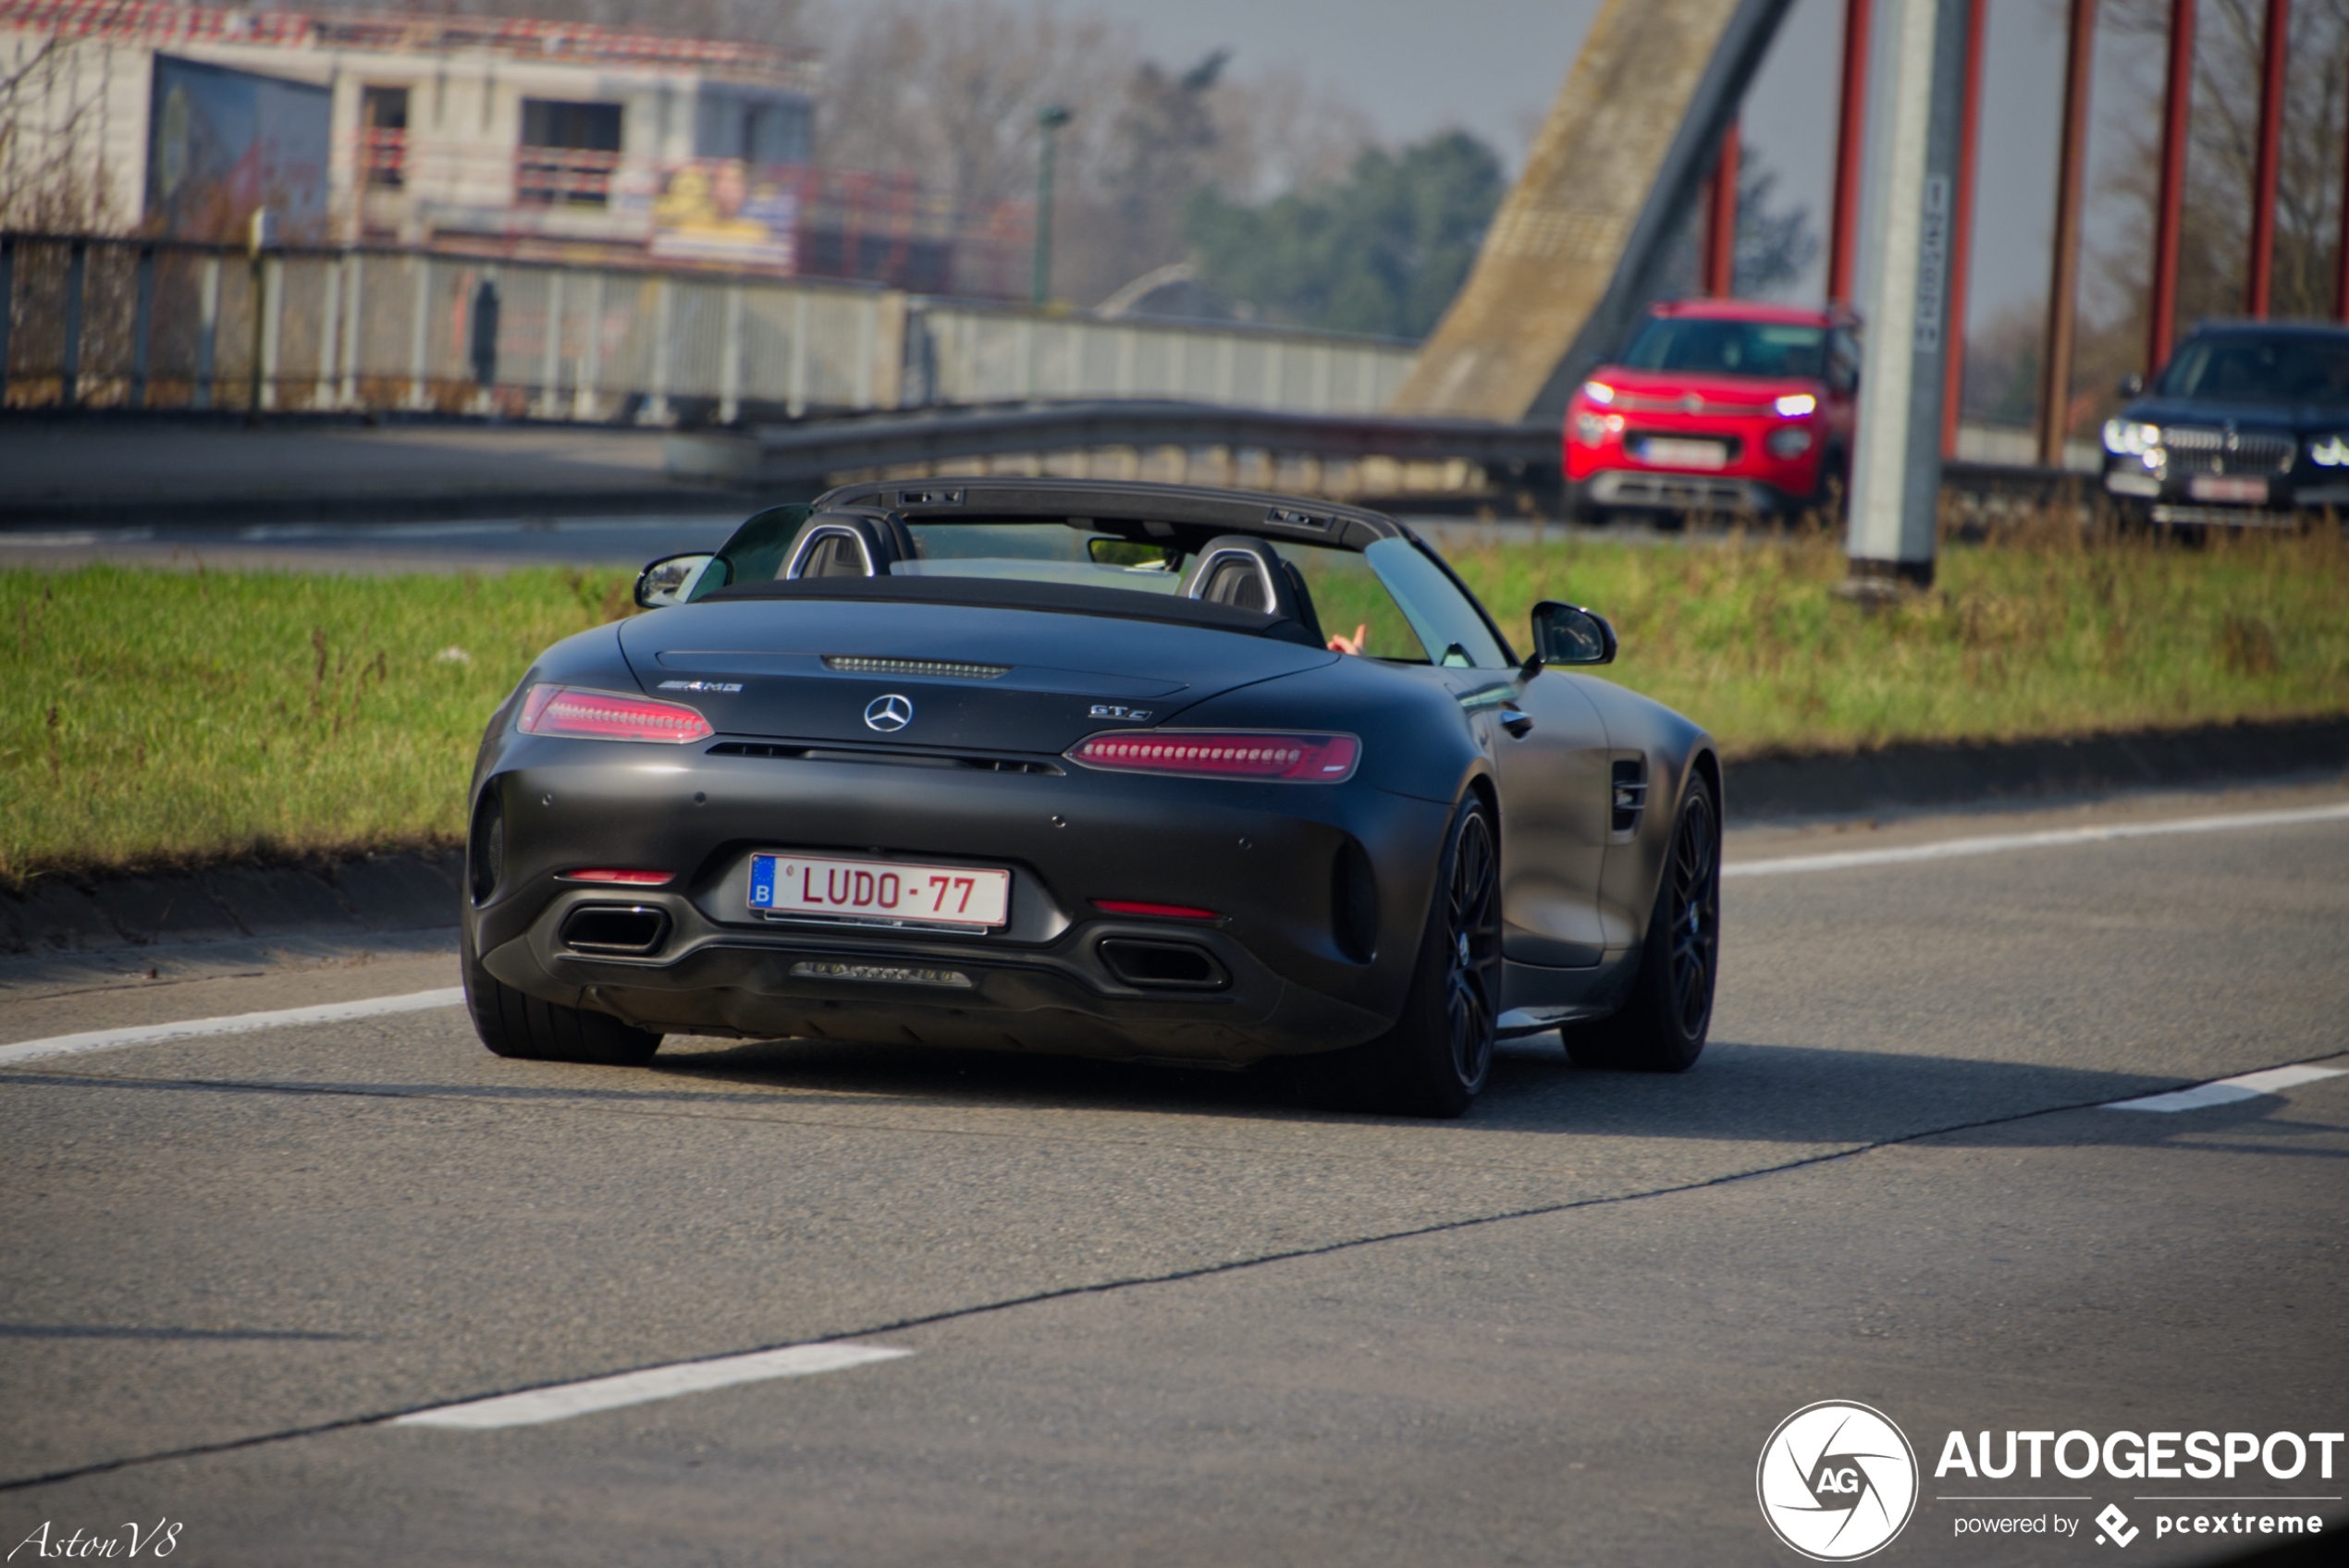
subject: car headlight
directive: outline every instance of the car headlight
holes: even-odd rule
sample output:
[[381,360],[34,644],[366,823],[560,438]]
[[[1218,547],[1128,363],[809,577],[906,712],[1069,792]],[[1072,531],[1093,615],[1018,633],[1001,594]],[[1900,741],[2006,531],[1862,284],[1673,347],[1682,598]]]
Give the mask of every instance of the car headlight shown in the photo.
[[1773,406],[1776,413],[1782,418],[1800,418],[1813,413],[1818,405],[1814,396],[1803,392],[1781,396],[1776,398]]
[[2162,436],[2161,428],[2156,424],[2112,418],[2103,425],[2103,443],[2108,452],[2117,455],[2142,456],[2159,447]]
[[2349,467],[2349,434],[2336,434],[2311,443],[2309,453],[2311,461],[2318,466],[2331,467]]
[[1581,392],[1586,401],[1601,407],[1610,406],[1615,400],[1617,394],[1612,386],[1600,381],[1593,380],[1582,384]]
[[1812,432],[1807,428],[1797,425],[1776,429],[1766,437],[1765,447],[1772,455],[1783,459],[1797,458],[1808,450],[1813,443]]

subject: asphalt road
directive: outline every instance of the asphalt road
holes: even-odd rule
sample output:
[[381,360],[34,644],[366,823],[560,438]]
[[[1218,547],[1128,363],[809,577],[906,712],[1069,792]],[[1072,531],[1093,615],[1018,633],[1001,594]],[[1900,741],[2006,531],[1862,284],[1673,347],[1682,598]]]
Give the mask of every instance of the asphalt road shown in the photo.
[[[2332,819],[1735,878],[1727,885],[1727,961],[1713,1046],[1693,1073],[1660,1079],[1575,1071],[1550,1038],[1509,1047],[1475,1112],[1441,1125],[1301,1113],[1251,1078],[816,1044],[674,1042],[645,1071],[501,1062],[449,1008],[0,1066],[0,1543],[178,1521],[178,1562],[1799,1562],[1768,1535],[1754,1496],[1756,1458],[1781,1418],[1814,1401],[1863,1401],[1899,1422],[1923,1465],[1921,1502],[1882,1562],[2103,1562],[2093,1514],[2113,1502],[2134,1519],[2123,1562],[2196,1562],[2223,1553],[2212,1536],[2156,1536],[2163,1511],[2315,1515],[2349,1529],[2340,1451],[2332,1478],[1974,1483],[1931,1474],[1949,1431],[2338,1431],[2349,1425],[2349,1074],[2172,1114],[2099,1106],[2287,1062],[2349,1067],[2349,820]],[[836,1337],[910,1355],[493,1431],[390,1424],[379,1418],[542,1385]],[[446,959],[406,958],[362,970],[274,972],[41,1000],[0,1011],[0,1040],[448,986]],[[2226,799],[1739,838],[1731,865],[2006,831],[2238,810]],[[2071,1537],[1961,1535],[1974,1516],[2070,1519]],[[1954,1503],[1944,1497],[2010,1491],[2069,1501]]]

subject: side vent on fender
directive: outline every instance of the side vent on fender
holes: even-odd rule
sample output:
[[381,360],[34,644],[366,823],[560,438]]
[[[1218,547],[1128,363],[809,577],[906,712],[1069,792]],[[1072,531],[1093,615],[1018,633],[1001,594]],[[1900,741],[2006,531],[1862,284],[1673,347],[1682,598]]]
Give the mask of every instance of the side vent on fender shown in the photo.
[[1617,833],[1636,832],[1642,815],[1647,791],[1644,760],[1636,758],[1613,762],[1611,782],[1611,830]]
[[1339,849],[1333,866],[1332,900],[1334,936],[1340,951],[1353,963],[1367,964],[1374,958],[1379,913],[1376,877],[1368,854],[1358,842],[1349,837]]

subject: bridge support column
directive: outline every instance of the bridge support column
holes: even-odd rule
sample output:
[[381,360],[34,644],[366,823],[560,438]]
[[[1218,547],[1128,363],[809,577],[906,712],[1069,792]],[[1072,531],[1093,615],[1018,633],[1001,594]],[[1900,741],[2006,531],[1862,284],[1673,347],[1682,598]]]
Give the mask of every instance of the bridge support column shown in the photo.
[[2093,67],[2097,0],[2071,0],[2065,92],[2059,159],[2057,200],[2039,410],[2040,464],[2057,470],[2064,465],[2070,422],[2071,390],[2076,321],[2078,264]]
[[2249,265],[2245,295],[2245,313],[2255,318],[2267,318],[2270,308],[2275,222],[2289,41],[2290,0],[2268,0],[2264,23],[2262,83],[2253,184]]
[[2343,148],[2342,195],[2339,229],[2337,234],[2335,307],[2336,319],[2349,324],[2349,116],[2345,116]]
[[1849,303],[1853,297],[1855,248],[1866,125],[1869,36],[1873,0],[1846,0],[1837,153],[1829,237],[1827,298],[1833,303]]
[[1974,218],[1976,189],[1984,40],[1988,0],[1966,0],[1966,23],[1956,181],[1950,247],[1949,301],[1942,421],[1942,454],[1945,459],[1956,458],[1962,407]]
[[1863,595],[1933,582],[1947,355],[1952,325],[1947,316],[1969,0],[1885,0],[1876,18],[1865,212],[1869,224],[1860,303],[1868,328],[1858,423],[1848,543],[1852,589]]
[[1706,189],[1703,262],[1702,286],[1704,295],[1717,299],[1734,298],[1739,183],[1740,178],[1741,130],[1740,121],[1733,116],[1722,137],[1715,170]]
[[2149,303],[2146,374],[2149,379],[2167,362],[2174,341],[2180,239],[2192,95],[2194,53],[2196,27],[2196,0],[2171,0],[2164,104],[2164,124],[2154,230],[2154,268]]

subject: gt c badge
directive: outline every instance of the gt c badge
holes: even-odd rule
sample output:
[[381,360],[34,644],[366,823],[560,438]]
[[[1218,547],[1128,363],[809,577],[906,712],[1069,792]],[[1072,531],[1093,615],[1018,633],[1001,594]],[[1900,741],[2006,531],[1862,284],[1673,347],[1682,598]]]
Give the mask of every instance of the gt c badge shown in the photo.
[[1131,708],[1122,705],[1106,704],[1095,704],[1089,707],[1089,717],[1096,719],[1103,718],[1139,722],[1149,720],[1152,716],[1152,710]]
[[869,729],[884,733],[901,730],[910,723],[914,710],[909,699],[901,694],[888,693],[875,699],[864,709],[864,721]]

